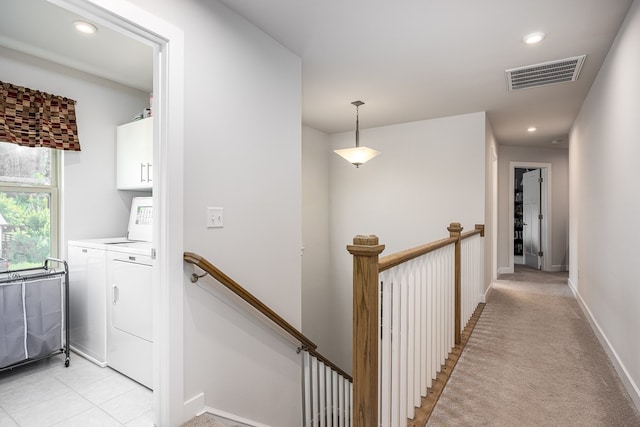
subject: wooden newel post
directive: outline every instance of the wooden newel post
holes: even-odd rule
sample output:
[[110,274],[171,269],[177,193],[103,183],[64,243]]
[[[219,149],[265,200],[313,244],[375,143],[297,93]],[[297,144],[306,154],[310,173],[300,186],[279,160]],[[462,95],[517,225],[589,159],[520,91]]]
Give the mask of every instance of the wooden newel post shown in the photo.
[[378,336],[379,332],[378,283],[378,256],[383,251],[385,246],[378,243],[378,237],[374,235],[367,236],[359,235],[353,238],[353,245],[348,245],[347,249],[353,256],[353,407],[352,411],[353,427],[369,427],[378,425]]
[[451,223],[447,229],[450,233],[450,237],[456,237],[458,238],[455,244],[455,298],[454,296],[455,304],[454,313],[455,343],[456,345],[461,343],[461,240],[460,238],[463,228],[460,223]]

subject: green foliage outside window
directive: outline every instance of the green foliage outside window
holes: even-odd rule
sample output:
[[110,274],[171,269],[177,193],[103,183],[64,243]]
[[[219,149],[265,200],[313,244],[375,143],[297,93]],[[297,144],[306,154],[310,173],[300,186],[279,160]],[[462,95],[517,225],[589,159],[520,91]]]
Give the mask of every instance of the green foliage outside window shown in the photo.
[[12,193],[0,192],[0,213],[8,224],[3,231],[2,256],[10,261],[12,270],[34,266],[40,266],[50,253],[50,218],[49,195],[45,193]]
[[0,256],[9,260],[11,270],[41,266],[46,258],[51,255],[51,210],[52,184],[55,188],[55,181],[52,177],[53,153],[51,149],[43,148],[24,147],[15,144],[0,142],[0,212],[0,238]]

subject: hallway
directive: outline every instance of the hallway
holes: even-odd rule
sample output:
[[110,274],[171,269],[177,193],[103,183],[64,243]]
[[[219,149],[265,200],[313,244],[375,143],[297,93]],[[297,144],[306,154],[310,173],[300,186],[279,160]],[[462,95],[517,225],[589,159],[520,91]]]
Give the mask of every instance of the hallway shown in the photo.
[[629,426],[640,426],[640,416],[567,284],[567,273],[547,273],[516,265],[515,274],[502,275],[495,284],[482,314],[453,373],[428,422],[428,426]]

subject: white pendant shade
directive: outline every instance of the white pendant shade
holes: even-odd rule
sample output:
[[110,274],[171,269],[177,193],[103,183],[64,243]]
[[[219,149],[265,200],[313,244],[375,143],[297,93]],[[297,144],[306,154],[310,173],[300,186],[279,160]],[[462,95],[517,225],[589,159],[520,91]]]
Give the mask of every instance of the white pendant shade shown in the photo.
[[368,161],[380,154],[380,152],[376,150],[367,147],[362,146],[358,147],[344,149],[334,150],[334,152],[344,158],[344,159],[358,167]]
[[359,117],[358,112],[359,106],[364,105],[364,102],[360,101],[355,101],[351,103],[356,107],[356,129],[355,131],[356,143],[354,148],[333,150],[334,152],[357,167],[365,163],[380,154],[379,151],[359,145]]

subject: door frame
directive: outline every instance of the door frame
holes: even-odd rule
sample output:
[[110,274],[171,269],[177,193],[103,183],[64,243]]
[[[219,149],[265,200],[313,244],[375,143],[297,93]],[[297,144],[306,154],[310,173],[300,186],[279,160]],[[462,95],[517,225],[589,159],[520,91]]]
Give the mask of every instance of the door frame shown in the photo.
[[184,50],[184,34],[182,30],[125,0],[46,0],[52,3],[153,47],[153,101],[152,110],[154,115],[153,164],[159,166],[153,168],[154,189],[153,194],[153,245],[156,255],[156,261],[153,268],[153,319],[154,323],[153,378],[153,422],[159,426],[177,426],[183,424],[184,392],[183,341],[183,182],[183,162]]
[[508,273],[514,273],[514,216],[515,168],[546,169],[546,178],[543,182],[541,190],[541,212],[543,216],[542,226],[542,240],[541,249],[543,253],[542,260],[542,271],[551,271],[551,221],[552,205],[551,207],[552,175],[552,164],[548,163],[526,162],[510,161],[509,166],[509,172],[510,176],[509,183],[509,248],[509,269]]

